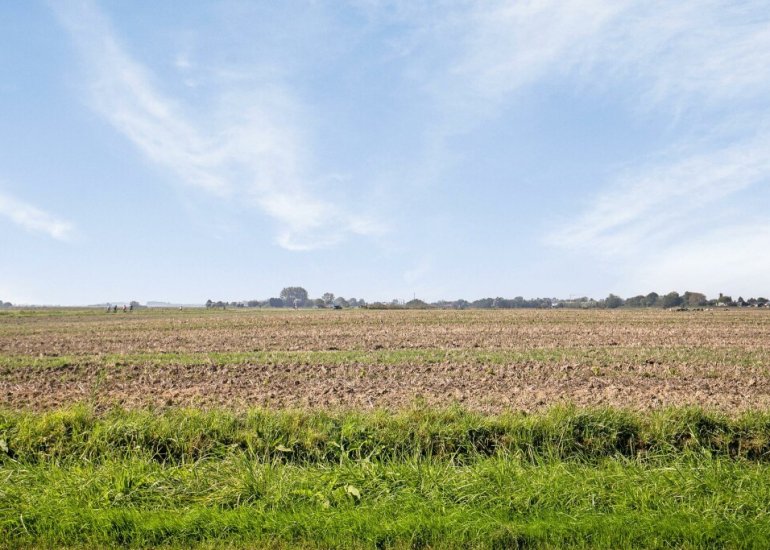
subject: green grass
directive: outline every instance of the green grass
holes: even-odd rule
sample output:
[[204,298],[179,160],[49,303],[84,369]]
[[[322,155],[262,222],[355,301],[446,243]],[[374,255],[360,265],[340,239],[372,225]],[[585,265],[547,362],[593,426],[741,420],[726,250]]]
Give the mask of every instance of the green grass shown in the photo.
[[411,460],[393,463],[352,462],[303,466],[255,461],[239,457],[170,466],[139,459],[110,460],[100,464],[60,465],[9,468],[5,472],[1,526],[7,541],[51,544],[149,545],[168,544],[188,545],[203,541],[228,539],[234,542],[278,541],[328,547],[351,546],[390,546],[465,545],[506,547],[511,544],[584,545],[594,547],[688,545],[708,547],[723,544],[770,545],[767,478],[770,470],[766,465],[738,464],[723,460],[689,458],[662,464],[642,464],[634,461],[610,460],[594,465],[564,462],[533,464],[510,457],[483,458],[463,467],[437,460]]
[[420,408],[396,413],[281,411],[255,410],[245,414],[181,409],[160,412],[113,410],[102,414],[80,407],[48,413],[1,412],[0,422],[0,546],[148,547],[152,546],[360,548],[478,547],[483,548],[540,547],[768,547],[770,543],[770,413],[753,413],[734,418],[697,409],[673,409],[646,414],[610,409],[584,410],[560,407],[541,414],[486,416],[457,409],[439,410]]
[[0,412],[0,461],[12,460],[27,463],[78,459],[94,462],[113,457],[131,457],[135,452],[148,453],[159,462],[179,463],[243,452],[267,461],[279,457],[283,462],[306,463],[336,463],[344,459],[394,461],[416,458],[433,458],[458,462],[501,454],[527,457],[534,461],[545,459],[590,461],[618,456],[647,459],[651,457],[694,452],[760,462],[770,461],[770,412],[750,412],[737,417],[692,408],[670,409],[645,414],[613,409],[582,410],[563,406],[540,414],[511,413],[495,416],[469,412],[458,408],[437,410],[422,406],[395,414],[387,411],[347,412],[252,410],[246,414],[190,409],[169,409],[161,412],[114,409],[100,415],[84,406],[49,413]]

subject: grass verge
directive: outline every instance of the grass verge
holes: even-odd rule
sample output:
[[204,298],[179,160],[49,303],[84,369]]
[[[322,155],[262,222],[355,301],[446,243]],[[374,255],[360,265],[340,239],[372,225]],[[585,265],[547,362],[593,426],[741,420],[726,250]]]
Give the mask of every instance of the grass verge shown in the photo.
[[515,547],[768,547],[770,538],[770,413],[754,413],[732,418],[696,409],[674,409],[646,414],[615,410],[554,409],[544,414],[484,416],[457,409],[441,410],[422,408],[396,413],[253,411],[247,414],[191,410],[95,412],[79,407],[50,413],[0,412],[0,541],[7,546],[249,546],[329,548],[436,547],[510,548]]

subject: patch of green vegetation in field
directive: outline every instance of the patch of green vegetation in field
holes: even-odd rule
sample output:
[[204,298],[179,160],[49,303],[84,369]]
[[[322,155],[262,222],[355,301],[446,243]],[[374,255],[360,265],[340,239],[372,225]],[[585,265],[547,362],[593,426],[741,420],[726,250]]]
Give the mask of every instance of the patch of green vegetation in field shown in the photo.
[[170,365],[323,365],[327,366],[380,365],[392,366],[441,364],[445,363],[471,365],[518,365],[528,363],[551,364],[596,367],[611,367],[621,365],[662,365],[770,367],[770,350],[749,350],[738,348],[683,347],[657,348],[622,347],[599,348],[546,348],[512,349],[440,349],[434,348],[383,350],[256,351],[248,352],[208,352],[202,353],[168,352],[118,354],[37,356],[25,355],[0,355],[0,368],[32,367],[37,368],[58,368],[70,366],[100,365],[110,367],[130,365],[159,366]]
[[94,412],[82,407],[47,413],[0,412],[0,538],[6,546],[166,546],[217,545],[292,547],[477,547],[482,548],[539,547],[767,547],[770,543],[770,413],[753,413],[734,418],[697,409],[674,409],[645,414],[611,409],[589,410],[558,408],[541,414],[486,416],[457,409],[441,410],[422,408],[396,413],[281,411],[255,410],[244,414],[186,409]]

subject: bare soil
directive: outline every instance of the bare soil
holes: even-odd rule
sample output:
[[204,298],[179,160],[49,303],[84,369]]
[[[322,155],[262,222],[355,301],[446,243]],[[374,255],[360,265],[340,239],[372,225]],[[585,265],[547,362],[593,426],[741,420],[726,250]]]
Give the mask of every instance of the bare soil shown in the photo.
[[[641,410],[670,406],[695,405],[731,412],[770,407],[770,311],[669,312],[665,311],[360,311],[236,311],[214,312],[196,311],[136,312],[124,315],[93,312],[0,316],[0,357],[29,358],[29,365],[0,368],[0,408],[41,410],[84,401],[99,407],[166,407],[182,405],[242,409],[256,406],[318,408],[402,408],[421,402],[430,405],[458,405],[488,413],[509,409],[532,411],[567,402],[580,406],[609,405]],[[407,361],[387,365],[375,361],[340,364],[296,361],[193,364],[158,363],[131,359],[131,354],[171,352],[201,353],[276,350],[280,351],[393,350],[403,349],[467,349],[467,358],[426,364]],[[583,351],[617,349],[677,349],[677,363],[623,357],[600,367],[578,359]],[[488,351],[564,349],[566,353],[551,360],[486,364],[473,358]],[[90,358],[51,367],[35,367],[35,358],[61,355]],[[754,350],[759,359],[748,365],[733,350]],[[126,360],[116,364],[106,359],[108,354],[125,354]],[[689,349],[699,350],[699,361],[687,361]]]

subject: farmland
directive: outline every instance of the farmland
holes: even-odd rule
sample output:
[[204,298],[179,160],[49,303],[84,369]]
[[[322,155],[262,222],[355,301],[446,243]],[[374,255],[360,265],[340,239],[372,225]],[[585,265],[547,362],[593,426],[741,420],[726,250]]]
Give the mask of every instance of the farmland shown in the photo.
[[345,547],[686,546],[767,546],[770,534],[770,312],[762,310],[665,311],[661,310],[372,311],[366,310],[148,310],[111,314],[98,310],[54,309],[0,312],[0,534],[9,546],[191,546]]
[[612,405],[644,410],[666,406],[697,405],[731,412],[770,407],[770,312],[760,311],[477,311],[144,311],[130,314],[66,311],[0,315],[0,407],[46,409],[86,401],[100,407],[190,406],[223,407],[244,410],[255,406],[282,407],[404,408],[417,401],[439,406],[458,404],[475,411],[495,413],[508,409],[532,411],[567,402],[580,406]]

